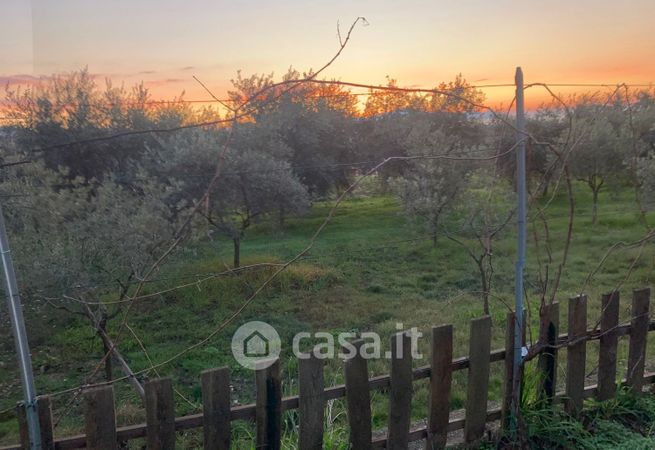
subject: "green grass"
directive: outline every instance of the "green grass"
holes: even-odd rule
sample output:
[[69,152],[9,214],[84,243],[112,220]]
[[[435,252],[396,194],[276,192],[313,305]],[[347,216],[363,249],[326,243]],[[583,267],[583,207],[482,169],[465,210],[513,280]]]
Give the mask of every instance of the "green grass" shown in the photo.
[[[432,326],[451,322],[455,327],[455,357],[468,354],[468,321],[483,314],[476,268],[460,246],[442,237],[434,248],[420,227],[408,224],[395,198],[384,196],[354,198],[343,203],[306,258],[293,265],[270,285],[235,321],[202,346],[160,369],[160,375],[173,377],[176,388],[196,406],[177,398],[177,415],[196,411],[200,402],[199,371],[227,364],[232,370],[234,401],[243,404],[253,401],[254,385],[252,373],[236,364],[230,352],[230,338],[239,325],[250,320],[264,320],[277,328],[286,349],[297,331],[377,331],[386,345],[398,321],[427,333]],[[222,277],[141,301],[135,306],[130,323],[155,362],[165,360],[212,333],[275,269],[264,269],[235,276]],[[562,302],[561,324],[566,324],[566,298],[580,292],[586,278],[614,243],[639,239],[645,232],[637,217],[631,191],[601,195],[599,223],[592,226],[590,197],[583,185],[576,185],[576,216],[572,246],[557,298]],[[39,393],[54,392],[80,385],[102,355],[102,347],[84,318],[70,317],[47,309],[39,314],[27,311]],[[321,202],[305,217],[290,220],[282,233],[269,224],[260,224],[249,230],[242,244],[242,264],[285,261],[303,249],[332,206]],[[630,289],[652,284],[655,264],[653,246],[649,242],[627,281],[625,277],[638,249],[618,248],[583,288],[589,296],[589,324],[598,319],[600,295],[623,283],[622,318],[628,317]],[[494,246],[494,295],[491,300],[493,348],[503,347],[506,305],[513,304],[515,233],[511,225]],[[166,278],[222,271],[232,262],[231,242],[201,240],[179,252],[158,276]],[[0,410],[11,407],[21,396],[11,345],[5,345],[0,356]],[[567,226],[568,204],[563,197],[554,199],[548,210],[553,260],[560,259]],[[119,424],[135,423],[143,420],[143,412],[130,386],[116,383]],[[57,417],[67,412],[56,431],[59,436],[81,431],[79,402],[68,403],[69,395],[55,398],[54,410]],[[343,401],[336,401],[331,407],[327,448],[338,448],[347,435]],[[536,249],[530,234],[526,283],[533,317],[538,313]],[[125,333],[119,347],[134,371],[150,367],[136,340]],[[425,418],[428,394],[427,383],[415,383],[412,418],[417,421]],[[288,350],[282,353],[285,393],[295,393],[297,365]],[[384,428],[388,413],[386,394],[373,394],[373,425]],[[451,408],[462,408],[465,400],[466,373],[455,374]],[[490,401],[500,400],[502,363],[492,365]],[[15,420],[0,422],[0,444],[18,440]],[[343,382],[341,362],[330,361],[326,370],[326,384]],[[156,292],[190,280],[173,279],[148,285],[147,292]],[[371,375],[389,373],[388,360],[369,361]],[[181,441],[182,448],[195,448],[202,439],[198,432],[190,432]],[[591,381],[597,361],[597,344],[590,344],[587,356]],[[248,423],[235,423],[235,433],[245,442],[253,431]],[[293,448],[293,415],[286,418],[288,448]],[[627,352],[625,342],[620,343],[619,364],[623,371]],[[426,358],[429,352],[425,337],[419,347]],[[655,361],[653,344],[649,350],[649,361]],[[120,319],[114,319],[109,326],[114,330]],[[560,381],[566,378],[560,363]],[[428,364],[427,358],[414,364]],[[549,274],[554,277],[555,264]]]
[[[655,399],[650,395],[636,396],[626,388],[618,389],[616,398],[603,402],[592,399],[587,400],[582,415],[576,418],[566,415],[559,404],[552,407],[536,402],[526,405],[522,408],[525,433],[523,439],[528,448],[535,448],[552,450],[561,449],[607,450],[614,449],[655,449]],[[496,448],[490,442],[489,448]]]

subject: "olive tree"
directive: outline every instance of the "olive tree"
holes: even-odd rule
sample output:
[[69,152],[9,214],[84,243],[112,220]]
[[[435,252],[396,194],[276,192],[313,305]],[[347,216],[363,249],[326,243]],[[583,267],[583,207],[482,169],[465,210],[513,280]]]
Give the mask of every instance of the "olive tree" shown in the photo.
[[[266,130],[250,129],[245,135],[237,128],[232,141],[226,142],[219,133],[197,130],[181,135],[174,141],[166,164],[171,177],[178,180],[183,198],[188,202],[197,202],[204,198],[205,202],[200,211],[205,220],[214,230],[232,241],[234,250],[234,267],[240,266],[241,242],[247,229],[255,222],[282,214],[300,214],[309,207],[309,196],[306,188],[293,173],[291,165],[283,159],[286,151],[284,145],[269,135],[269,139],[253,139],[252,133],[266,133]],[[214,183],[209,183],[218,164],[220,171]]]
[[282,211],[289,214],[302,213],[309,205],[306,187],[293,175],[290,165],[283,161],[277,160],[268,155],[250,151],[238,152],[230,151],[226,156],[226,170],[220,177],[214,188],[205,217],[216,230],[232,240],[234,248],[234,267],[240,267],[240,244],[245,232],[254,222]]
[[609,107],[595,104],[581,103],[576,108],[574,115],[574,137],[570,146],[570,165],[573,176],[587,185],[592,192],[592,223],[596,224],[598,213],[598,199],[601,189],[609,183],[619,180],[625,168],[624,164],[626,157],[626,137],[623,126],[610,120]]
[[448,238],[463,247],[474,262],[479,275],[481,296],[483,301],[484,314],[489,314],[489,300],[491,293],[494,271],[493,259],[494,255],[493,243],[506,228],[514,214],[513,200],[514,194],[508,181],[485,170],[478,170],[468,177],[467,189],[461,196],[456,211],[458,229],[457,233],[445,228],[445,233]]
[[71,178],[66,174],[47,169],[40,163],[34,163],[5,175],[0,184],[0,194],[3,198],[8,228],[20,274],[29,293],[34,294],[48,292],[50,296],[56,293],[96,297],[108,287],[117,286],[121,295],[125,295],[132,280],[139,279],[155,260],[162,246],[170,241],[175,230],[174,205],[167,203],[174,187],[166,187],[145,177],[138,184],[126,184],[114,177],[109,177],[101,182]]
[[[152,163],[150,149],[157,148],[157,140],[154,134],[125,135],[119,139],[105,140],[95,139],[125,132],[172,127],[191,122],[196,114],[189,105],[174,99],[169,103],[153,103],[149,91],[140,83],[128,89],[114,86],[108,80],[103,88],[99,86],[87,69],[45,78],[39,83],[28,87],[7,88],[3,102],[6,116],[15,124],[14,131],[17,145],[15,150],[29,158],[44,161],[48,168],[56,171],[61,167],[66,167],[66,177],[102,180],[110,172],[119,173],[124,177],[136,175],[134,170],[136,161],[142,167]],[[49,151],[38,151],[45,146]]]
[[638,173],[640,184],[641,193],[645,201],[645,206],[652,210],[655,206],[655,152],[651,151],[647,156],[639,159],[638,166]]
[[[642,208],[652,209],[655,205],[655,93],[651,90],[643,90],[636,95],[636,100],[628,111],[631,115],[629,123],[630,133],[630,142],[632,146],[632,154],[630,159],[631,175],[635,177],[634,184],[636,191],[637,200]],[[642,220],[646,220],[644,215]]]
[[[105,372],[108,379],[112,379],[112,359],[125,362],[107,335],[108,322],[122,312],[134,285],[146,276],[156,274],[156,261],[172,240],[175,228],[173,210],[167,201],[171,188],[143,178],[139,184],[128,184],[108,175],[102,182],[75,177],[45,168],[42,163],[33,163],[3,174],[0,184],[0,199],[3,203],[9,236],[26,305],[26,313],[35,320],[49,322],[31,328],[40,334],[70,320],[72,314],[85,316],[101,340],[106,352],[111,352],[114,357],[105,359]],[[101,302],[109,295],[120,302],[110,306]],[[129,367],[121,363],[121,368],[125,374],[130,373]],[[47,334],[36,339],[47,339]],[[45,306],[55,308],[44,311]],[[63,316],[56,313],[63,309]]]
[[449,212],[466,186],[467,174],[472,168],[471,162],[459,159],[467,154],[472,144],[464,135],[462,131],[465,127],[460,128],[447,126],[440,122],[435,123],[433,115],[425,114],[414,121],[412,128],[405,141],[406,153],[409,158],[407,167],[402,176],[394,181],[394,188],[404,207],[406,215],[412,220],[419,221],[426,229],[436,246],[439,227],[445,214]]
[[632,104],[632,108],[628,110],[628,113],[632,112],[632,119],[630,125],[634,132],[634,136],[638,141],[639,146],[637,152],[637,156],[644,156],[650,151],[655,151],[655,89],[649,89],[638,92],[635,97],[635,101]]
[[[247,128],[260,141],[254,146],[261,146],[262,142],[272,142],[274,149],[265,151],[270,152],[283,145],[287,154],[280,156],[292,166],[293,172],[312,194],[323,196],[349,185],[351,170],[347,163],[353,163],[353,132],[357,98],[338,84],[293,84],[271,88],[273,81],[272,75],[254,75],[246,78],[239,74],[233,82],[234,90],[229,92],[230,98],[239,103],[250,97],[249,108],[253,111],[250,124],[240,123],[237,128],[239,137],[233,140],[237,146],[245,141],[241,136]],[[302,79],[309,75],[290,69],[281,79],[288,82]],[[255,95],[266,87],[271,89]]]
[[414,93],[410,91],[404,91],[399,87],[396,79],[387,76],[387,83],[384,90],[370,89],[365,106],[364,115],[368,117],[384,115],[398,111],[460,112],[472,112],[478,110],[485,99],[485,94],[470,84],[460,73],[452,81],[439,83],[431,93]]
[[[535,138],[527,140],[526,163],[527,176],[532,195],[546,196],[552,184],[556,181],[561,169],[561,165],[552,149],[559,149],[565,137],[564,133],[568,126],[565,115],[558,104],[547,104],[541,106],[532,114],[527,117],[526,126],[528,133]],[[506,152],[516,146],[516,130],[506,122],[495,117],[490,124],[490,130],[494,144],[500,155],[496,161],[496,165],[500,173],[508,179],[516,180],[516,155],[514,151]]]

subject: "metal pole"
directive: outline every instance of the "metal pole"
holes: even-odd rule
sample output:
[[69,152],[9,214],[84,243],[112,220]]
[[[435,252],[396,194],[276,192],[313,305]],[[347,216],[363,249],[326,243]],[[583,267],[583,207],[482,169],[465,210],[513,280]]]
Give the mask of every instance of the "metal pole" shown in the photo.
[[7,301],[12,325],[12,329],[21,373],[21,378],[25,400],[25,406],[31,449],[40,450],[40,429],[37,410],[37,398],[33,375],[31,359],[27,338],[21,303],[17,285],[13,263],[10,252],[2,208],[0,204],[0,252],[2,260]]
[[521,67],[517,67],[515,76],[516,94],[516,127],[517,151],[516,155],[517,169],[517,190],[518,198],[517,217],[518,239],[517,260],[515,270],[515,327],[513,355],[513,373],[512,412],[515,419],[518,417],[521,385],[519,377],[523,356],[523,343],[522,339],[523,333],[524,310],[523,299],[523,282],[526,248],[526,143],[524,97],[523,74]]

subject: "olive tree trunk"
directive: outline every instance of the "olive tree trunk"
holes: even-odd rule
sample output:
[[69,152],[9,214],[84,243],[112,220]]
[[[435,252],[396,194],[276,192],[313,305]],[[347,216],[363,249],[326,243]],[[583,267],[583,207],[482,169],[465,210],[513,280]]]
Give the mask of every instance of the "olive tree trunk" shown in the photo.
[[233,238],[234,252],[234,257],[233,262],[234,268],[239,268],[240,266],[240,237],[235,237],[237,238]]

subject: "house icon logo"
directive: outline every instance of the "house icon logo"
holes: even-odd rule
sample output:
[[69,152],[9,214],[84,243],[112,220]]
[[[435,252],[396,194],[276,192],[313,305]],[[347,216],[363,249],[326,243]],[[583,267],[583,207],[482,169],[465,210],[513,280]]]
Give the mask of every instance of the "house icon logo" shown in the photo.
[[239,327],[233,336],[232,341],[232,351],[235,358],[242,366],[250,369],[261,368],[267,364],[270,365],[280,353],[281,348],[281,344],[279,336],[276,330],[270,325],[264,322],[258,321],[252,321],[246,323]]
[[243,343],[243,353],[248,357],[268,357],[269,353],[269,341],[263,334],[258,331],[254,331]]

